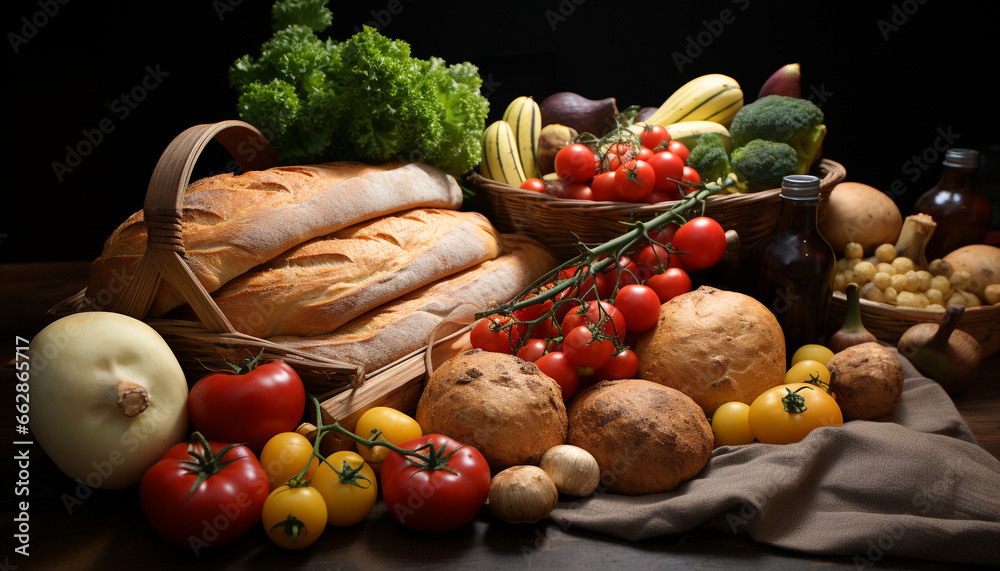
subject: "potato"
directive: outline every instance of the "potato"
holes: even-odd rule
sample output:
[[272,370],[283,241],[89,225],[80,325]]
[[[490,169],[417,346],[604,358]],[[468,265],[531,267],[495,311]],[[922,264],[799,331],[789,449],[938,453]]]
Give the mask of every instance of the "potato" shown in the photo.
[[855,242],[861,244],[866,255],[873,253],[878,246],[885,243],[895,243],[901,230],[903,222],[899,209],[892,198],[876,188],[864,184],[852,182],[842,182],[834,187],[820,215],[819,231],[836,252],[843,252],[848,243]]
[[904,371],[898,359],[891,350],[875,342],[870,342],[850,347],[834,355],[827,364],[830,374],[830,390],[835,396],[845,418],[868,420],[879,419],[890,413],[900,400],[903,387]]
[[1000,248],[984,244],[975,244],[962,247],[950,253],[944,257],[945,261],[949,262],[956,272],[961,271],[967,272],[970,276],[968,287],[964,288],[973,293],[982,301],[986,303],[985,291],[986,287],[993,284],[1000,284]]

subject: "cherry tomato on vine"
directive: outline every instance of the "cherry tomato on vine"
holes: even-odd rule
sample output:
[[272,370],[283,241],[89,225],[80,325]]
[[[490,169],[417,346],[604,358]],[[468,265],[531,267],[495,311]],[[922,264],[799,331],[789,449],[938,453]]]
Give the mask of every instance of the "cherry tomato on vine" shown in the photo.
[[627,331],[632,332],[642,332],[651,328],[658,322],[661,302],[657,293],[651,288],[645,285],[630,284],[621,288],[614,300],[614,305],[622,314],[625,320]]
[[298,374],[287,363],[277,360],[260,363],[261,356],[229,365],[235,369],[231,372],[212,372],[196,382],[189,393],[187,404],[191,421],[195,429],[208,439],[226,442],[245,442],[252,451],[259,452],[271,437],[279,433],[294,431],[302,419],[306,400],[304,387]]
[[779,385],[766,391],[756,398],[750,406],[748,418],[750,427],[756,439],[763,443],[776,444],[786,444],[799,442],[816,428],[831,426],[838,427],[843,426],[842,412],[833,397],[820,388],[809,384],[799,383]]
[[725,232],[720,224],[712,218],[702,216],[689,220],[677,230],[673,240],[674,249],[680,252],[684,252],[680,256],[684,268],[693,271],[709,268],[718,262],[724,255],[727,245]]
[[[383,463],[382,474],[383,497],[389,512],[395,519],[407,527],[421,531],[443,532],[450,531],[470,522],[485,502],[488,495],[491,478],[490,468],[482,454],[474,447],[462,444],[441,434],[432,434],[401,443],[400,448],[411,450],[427,444],[434,444],[435,457],[428,462],[393,451],[389,453]],[[420,452],[427,458],[430,451],[426,449]]]
[[680,226],[676,223],[671,223],[655,231],[650,233],[650,238],[653,239],[662,244],[669,244],[672,242],[675,235]]
[[544,339],[529,339],[526,343],[517,353],[517,357],[530,362],[535,362],[543,356],[548,348],[549,342]]
[[621,199],[617,192],[614,182],[616,171],[610,171],[596,175],[591,184],[592,198],[595,201],[620,201]]
[[[512,313],[516,321],[529,322],[536,320],[552,309],[553,302],[550,298],[543,301],[535,303],[521,309],[515,310]],[[525,302],[536,296],[533,293],[524,298]],[[536,336],[537,327],[532,332],[532,336]]]
[[[348,526],[356,524],[365,518],[373,507],[378,495],[378,490],[375,473],[359,454],[349,451],[339,451],[327,457],[326,461],[317,470],[311,483],[321,494],[326,504],[328,524],[338,526]],[[386,464],[383,460],[383,471]]]
[[571,364],[578,367],[596,369],[604,365],[614,352],[614,342],[606,339],[595,339],[589,327],[585,325],[580,325],[565,333],[563,344],[563,352]]
[[676,183],[671,180],[682,180],[683,174],[684,160],[673,153],[669,151],[662,151],[657,153],[650,159],[649,163],[653,168],[655,176],[654,186],[654,190],[664,192],[669,194],[678,192]]
[[540,358],[535,363],[543,373],[553,379],[561,387],[563,400],[567,401],[573,397],[577,389],[580,380],[578,371],[574,365],[570,363],[563,352],[557,351],[553,351],[548,353]]
[[520,189],[527,190],[535,192],[544,193],[546,192],[546,188],[545,184],[543,180],[539,178],[529,178],[522,183],[519,187]]
[[327,526],[327,507],[322,495],[313,487],[308,485],[293,487],[282,485],[270,493],[264,502],[261,520],[264,529],[271,541],[285,549],[295,550],[307,547],[316,541]]
[[284,432],[274,436],[264,446],[260,456],[261,465],[267,475],[269,486],[272,491],[285,483],[291,478],[301,473],[309,462],[310,467],[306,474],[306,477],[318,467],[318,458],[312,457],[313,445],[304,435],[294,432]]
[[831,374],[826,366],[818,361],[810,360],[802,360],[787,369],[784,382],[787,384],[800,383],[812,383],[816,384],[828,392]]
[[656,175],[652,166],[645,161],[633,160],[621,165],[617,170],[614,181],[617,192],[625,201],[643,201],[652,191],[655,184]]
[[[683,170],[682,180],[692,185],[701,183],[701,178],[699,173],[694,169],[686,165]],[[690,192],[690,188],[686,188],[684,193]]]
[[654,275],[647,280],[646,285],[656,293],[662,304],[679,295],[690,292],[692,288],[692,283],[688,274],[682,268],[669,268],[662,273]]
[[726,445],[739,445],[750,444],[755,440],[748,421],[750,406],[745,403],[737,401],[721,404],[713,414],[711,420],[712,429],[715,436],[715,447]]
[[581,200],[593,200],[593,193],[591,187],[583,183],[573,183],[568,185],[564,188],[562,197],[566,199]]
[[663,142],[670,140],[670,134],[664,126],[660,125],[648,125],[639,135],[640,142],[643,147],[649,149],[654,149]]
[[635,258],[636,262],[641,268],[645,268],[649,276],[660,272],[661,268],[677,268],[682,267],[682,262],[680,256],[676,254],[670,254],[666,248],[657,244],[649,244],[639,251]]
[[[609,296],[614,286],[613,281],[609,279],[607,275],[602,273],[591,273],[578,284],[569,287],[558,295],[556,299],[564,299],[568,297],[581,297],[585,299],[594,299],[596,290],[596,296],[603,299]],[[559,271],[557,278],[560,280],[570,279],[582,274],[589,268],[582,268],[579,266],[573,266]]]
[[562,180],[568,182],[587,182],[597,174],[597,155],[583,144],[573,143],[562,148],[557,153],[554,160],[555,171]]
[[[366,439],[370,439],[376,436],[393,444],[398,444],[405,441],[422,436],[422,429],[415,419],[398,410],[388,407],[373,407],[365,412],[357,421],[354,432],[358,436]],[[390,450],[383,446],[376,446],[370,448],[357,442],[356,447],[359,454],[376,474],[380,474],[381,464]]]
[[617,278],[619,288],[632,284],[638,283],[638,277],[640,270],[639,265],[626,255],[622,255],[617,262],[606,267],[604,272],[612,282]]
[[[470,342],[473,347],[492,352],[509,353],[517,340],[517,329],[512,326],[507,326],[510,322],[510,318],[506,316],[492,315],[480,320],[472,329],[470,333]],[[513,332],[515,339],[509,338]]]
[[650,149],[645,146],[641,147],[636,159],[643,161],[648,162],[650,158],[654,155],[654,152]]
[[597,325],[602,319],[606,320],[602,331],[608,336],[622,338],[627,330],[625,319],[621,312],[611,303],[604,301],[588,301],[585,306],[574,306],[565,316],[561,324],[562,331],[564,335],[574,328],[581,325]]
[[682,162],[686,162],[689,156],[689,150],[686,145],[685,145],[679,141],[673,140],[668,143],[667,151],[668,151],[680,158]]
[[208,441],[211,450],[208,454],[200,439],[173,445],[143,476],[138,490],[143,512],[159,535],[173,544],[198,551],[205,547],[224,544],[237,538],[258,523],[269,489],[267,476],[254,454],[248,447]]
[[611,356],[605,364],[594,371],[593,377],[595,381],[618,379],[631,379],[635,378],[638,368],[638,359],[635,353],[630,349],[625,349]]
[[680,194],[676,187],[670,191],[661,191],[654,189],[645,202],[649,204],[656,204],[664,202],[673,201],[680,199]]
[[804,360],[812,360],[820,362],[825,366],[834,355],[833,351],[823,345],[815,344],[808,344],[798,348],[793,354],[791,361],[792,365]]

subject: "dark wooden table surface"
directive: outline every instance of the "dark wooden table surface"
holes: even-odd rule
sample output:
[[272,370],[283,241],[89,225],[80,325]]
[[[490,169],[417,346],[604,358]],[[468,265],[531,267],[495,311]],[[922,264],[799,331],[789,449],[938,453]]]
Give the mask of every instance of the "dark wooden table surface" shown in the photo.
[[[528,525],[507,525],[482,515],[461,530],[441,536],[413,532],[396,523],[380,502],[365,521],[351,528],[328,528],[316,544],[300,552],[284,551],[272,545],[257,528],[235,542],[194,556],[191,551],[176,549],[159,538],[145,520],[138,503],[136,488],[116,491],[98,490],[68,511],[62,497],[76,494],[76,483],[63,475],[36,444],[30,450],[30,542],[28,559],[14,552],[12,525],[16,504],[10,478],[0,498],[0,516],[6,548],[0,555],[1,569],[35,569],[58,568],[109,569],[253,566],[271,568],[304,567],[344,569],[377,568],[417,568],[447,566],[561,568],[725,568],[782,569],[805,568],[856,568],[851,557],[817,557],[786,551],[754,542],[750,538],[706,529],[634,543],[575,529],[564,530],[550,522]],[[32,338],[48,321],[45,310],[82,287],[87,277],[87,262],[0,265],[0,323],[3,363],[13,358],[15,336]],[[954,400],[981,446],[1000,459],[1000,354],[985,361],[979,380]],[[9,479],[14,472],[14,414],[9,409],[2,421],[6,437],[0,462]],[[955,569],[955,565],[887,557],[876,562],[879,569]],[[13,375],[5,369],[4,393],[13,401]]]

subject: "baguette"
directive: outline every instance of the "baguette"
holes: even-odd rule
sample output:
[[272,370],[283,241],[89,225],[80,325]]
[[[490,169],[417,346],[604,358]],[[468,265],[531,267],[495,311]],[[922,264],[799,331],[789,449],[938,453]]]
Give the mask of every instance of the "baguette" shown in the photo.
[[237,330],[258,337],[269,337],[281,335],[306,336],[328,333],[365,312],[418,288],[497,256],[500,252],[499,234],[484,217],[476,213],[437,209],[415,209],[405,213],[377,218],[297,246],[249,272],[230,281],[213,295],[216,303]]
[[269,339],[285,346],[361,366],[368,372],[376,370],[427,345],[431,331],[446,318],[470,321],[476,312],[487,308],[490,304],[507,302],[555,265],[557,261],[534,240],[520,235],[502,235],[503,254],[496,258],[417,290],[372,310],[342,326],[332,333],[308,337],[279,336]]
[[[310,166],[280,167],[238,175],[222,174],[196,181],[187,187],[182,215],[182,232],[186,260],[194,275],[209,293],[216,291],[228,281],[306,241],[376,217],[418,207],[458,208],[462,201],[461,191],[453,178],[438,169],[419,163],[395,163],[375,166],[352,162],[339,162]],[[91,266],[87,295],[96,307],[112,309],[146,249],[146,229],[141,210],[119,226],[105,244],[102,254]],[[148,315],[156,317],[185,302],[179,292],[168,283],[162,283]]]

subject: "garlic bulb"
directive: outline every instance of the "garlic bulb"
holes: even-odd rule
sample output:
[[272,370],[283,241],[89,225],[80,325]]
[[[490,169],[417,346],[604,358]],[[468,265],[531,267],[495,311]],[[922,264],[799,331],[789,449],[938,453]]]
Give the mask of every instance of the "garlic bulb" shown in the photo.
[[533,466],[515,466],[497,473],[491,481],[488,497],[488,504],[494,515],[509,523],[534,523],[547,517],[558,502],[558,491],[550,476],[540,468]]
[[551,476],[559,492],[578,497],[586,496],[594,492],[600,483],[600,469],[595,457],[585,450],[576,446],[568,445],[557,445],[550,449],[542,456],[539,467]]

